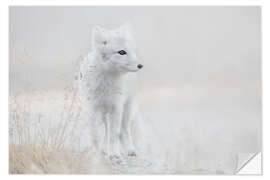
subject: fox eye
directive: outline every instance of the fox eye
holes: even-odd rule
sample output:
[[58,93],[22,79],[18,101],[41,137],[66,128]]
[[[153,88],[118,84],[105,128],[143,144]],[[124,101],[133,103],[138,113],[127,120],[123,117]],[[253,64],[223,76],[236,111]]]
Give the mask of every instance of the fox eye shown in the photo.
[[121,50],[117,52],[121,55],[123,55],[128,54],[125,52],[127,51]]

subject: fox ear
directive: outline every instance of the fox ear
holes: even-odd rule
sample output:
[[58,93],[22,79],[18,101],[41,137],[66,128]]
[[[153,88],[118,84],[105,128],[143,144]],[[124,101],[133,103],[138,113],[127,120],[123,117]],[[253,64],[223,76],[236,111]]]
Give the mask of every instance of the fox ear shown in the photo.
[[105,45],[107,44],[106,35],[107,30],[99,26],[95,26],[92,31],[92,45],[103,45],[101,44]]
[[119,31],[124,34],[129,34],[131,31],[131,25],[128,23],[123,24],[121,27],[120,25]]
[[135,33],[134,33],[132,24],[128,22],[125,23],[121,26],[120,27],[118,30],[119,30],[121,34],[125,35],[126,37],[130,38],[134,39],[133,38],[135,35]]
[[130,42],[130,46],[131,45],[135,48],[136,48],[135,39],[134,40],[135,34],[136,33],[134,33],[132,24],[128,22],[125,23],[121,26],[119,27],[118,31],[124,36],[131,41],[128,42]]

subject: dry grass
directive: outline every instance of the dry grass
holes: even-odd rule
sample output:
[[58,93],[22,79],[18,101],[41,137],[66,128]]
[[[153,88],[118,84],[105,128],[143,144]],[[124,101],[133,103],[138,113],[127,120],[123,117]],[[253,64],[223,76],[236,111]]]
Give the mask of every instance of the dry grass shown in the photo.
[[70,151],[64,150],[60,151],[56,149],[49,149],[38,147],[34,145],[28,144],[30,145],[24,144],[26,145],[9,145],[9,172],[12,174],[42,174],[46,173],[53,174],[85,174],[89,173],[89,164],[90,166],[89,158],[87,152],[82,152],[76,155],[76,154]]
[[[81,119],[81,114],[82,110],[79,104],[76,91],[72,88],[66,88],[63,102],[65,102],[61,112],[53,119],[46,119],[42,113],[33,112],[31,108],[34,105],[30,98],[25,97],[21,94],[11,95],[9,101],[9,173],[12,174],[87,174],[92,173],[96,174],[105,173],[114,173],[114,172],[109,165],[103,162],[107,162],[93,150],[93,147],[81,148],[80,147],[79,123]],[[53,125],[43,126],[49,121],[53,122]]]
[[[99,154],[89,142],[86,147],[82,139],[87,134],[91,134],[90,127],[88,132],[87,125],[82,116],[83,110],[77,95],[77,90],[70,86],[62,90],[57,94],[59,99],[56,101],[61,103],[56,106],[54,100],[55,96],[51,96],[51,93],[43,92],[37,90],[29,92],[15,93],[10,93],[9,100],[9,173],[12,174],[100,174],[115,173],[110,164],[105,161],[104,156]],[[23,66],[32,65],[37,62],[28,53],[25,48],[22,56],[12,57],[9,64],[13,65]],[[26,70],[26,76],[21,78],[30,85],[34,78]],[[73,62],[74,67],[78,68],[82,57]],[[81,127],[85,127],[86,130],[82,132]],[[11,76],[9,81],[14,81]],[[81,147],[82,143],[85,146]],[[88,136],[85,138],[88,140]]]

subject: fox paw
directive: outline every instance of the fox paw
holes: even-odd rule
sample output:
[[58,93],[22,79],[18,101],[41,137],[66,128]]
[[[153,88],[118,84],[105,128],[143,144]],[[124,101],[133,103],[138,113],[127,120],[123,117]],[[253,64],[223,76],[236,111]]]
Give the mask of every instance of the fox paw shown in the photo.
[[134,151],[130,151],[126,154],[131,157],[136,157],[137,155],[138,154]]
[[122,162],[120,156],[121,155],[113,154],[111,155],[109,155],[109,160],[110,158],[111,162],[119,164]]

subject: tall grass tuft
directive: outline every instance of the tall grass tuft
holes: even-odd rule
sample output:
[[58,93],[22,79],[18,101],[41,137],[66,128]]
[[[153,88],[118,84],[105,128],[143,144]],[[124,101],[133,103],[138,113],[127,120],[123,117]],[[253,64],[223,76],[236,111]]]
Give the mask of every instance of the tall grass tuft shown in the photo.
[[[32,94],[30,98],[24,94],[12,94],[9,98],[9,174],[78,174],[101,173],[113,173],[108,165],[98,167],[93,163],[97,163],[96,156],[92,146],[81,147],[81,137],[82,137],[80,129],[82,125],[83,120],[81,116],[82,112],[82,108],[80,102],[77,97],[77,91],[71,87],[67,87],[64,92],[62,108],[57,114],[56,110],[49,117],[47,113],[52,113],[50,112],[46,112],[44,113],[33,110],[35,103],[32,97],[34,93]],[[42,93],[38,93],[38,97],[47,101],[48,97]]]

